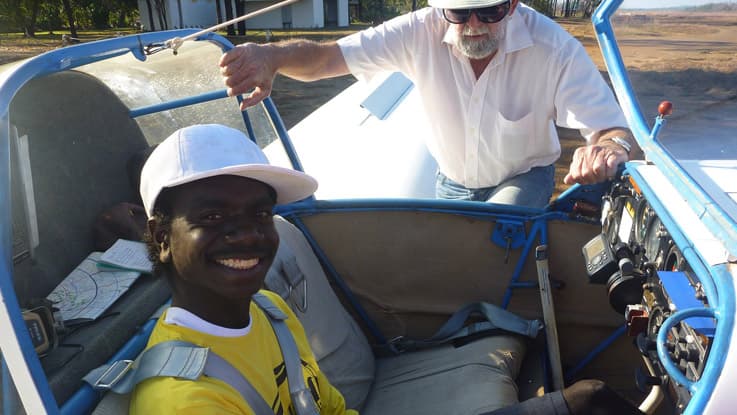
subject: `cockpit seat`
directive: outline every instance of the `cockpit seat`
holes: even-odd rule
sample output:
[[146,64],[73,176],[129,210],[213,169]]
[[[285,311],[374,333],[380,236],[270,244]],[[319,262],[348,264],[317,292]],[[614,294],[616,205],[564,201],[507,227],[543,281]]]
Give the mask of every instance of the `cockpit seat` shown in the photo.
[[330,380],[343,394],[349,407],[359,409],[362,414],[469,414],[486,412],[518,402],[518,390],[515,382],[525,353],[526,341],[518,335],[500,334],[479,339],[458,347],[449,344],[428,349],[386,357],[375,357],[370,345],[357,323],[345,309],[331,287],[318,259],[301,231],[283,218],[276,217],[275,222],[281,241],[277,257],[266,279],[267,287],[281,295],[293,309],[303,325],[320,366]]

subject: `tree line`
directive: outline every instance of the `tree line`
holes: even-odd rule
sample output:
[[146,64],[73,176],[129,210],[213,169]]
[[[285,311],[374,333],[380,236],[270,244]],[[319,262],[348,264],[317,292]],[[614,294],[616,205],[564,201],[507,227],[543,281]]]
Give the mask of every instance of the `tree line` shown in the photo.
[[37,31],[69,30],[73,37],[77,37],[77,28],[94,29],[105,29],[119,27],[133,27],[138,19],[138,5],[137,0],[0,0],[0,32],[22,32],[29,36],[34,36]]
[[[29,36],[34,36],[37,31],[69,30],[72,37],[77,37],[77,28],[98,29],[132,27],[139,25],[149,26],[150,22],[139,22],[138,0],[0,0],[0,32],[22,32]],[[352,11],[352,17],[356,20],[362,22],[378,23],[398,15],[427,6],[427,0],[359,0],[357,7]],[[550,16],[578,16],[589,17],[602,0],[524,0],[525,3]],[[232,1],[215,1],[218,22],[222,22],[243,14],[245,10],[245,2],[240,0]],[[149,15],[164,22],[160,27],[168,27],[165,23],[165,4],[164,0],[145,0]],[[245,27],[238,27],[238,32],[245,32]],[[234,28],[229,28],[228,33],[234,35]]]

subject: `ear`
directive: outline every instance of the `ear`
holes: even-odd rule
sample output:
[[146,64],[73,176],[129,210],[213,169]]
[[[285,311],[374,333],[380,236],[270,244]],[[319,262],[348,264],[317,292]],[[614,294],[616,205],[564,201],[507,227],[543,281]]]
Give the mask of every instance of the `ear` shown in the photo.
[[153,241],[158,248],[158,253],[160,262],[165,264],[170,262],[171,254],[169,239],[170,231],[167,226],[162,226],[154,217],[147,222],[148,229]]

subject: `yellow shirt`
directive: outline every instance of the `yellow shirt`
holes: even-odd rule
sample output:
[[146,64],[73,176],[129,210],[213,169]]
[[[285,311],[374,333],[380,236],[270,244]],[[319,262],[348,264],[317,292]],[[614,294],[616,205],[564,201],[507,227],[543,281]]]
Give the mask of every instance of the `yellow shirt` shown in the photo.
[[[210,349],[225,359],[243,374],[271,407],[275,414],[293,414],[283,358],[276,338],[267,316],[255,303],[250,304],[251,328],[247,335],[236,337],[223,337],[206,334],[191,329],[165,323],[163,315],[159,320],[148,342],[148,348],[163,341],[178,340],[190,342]],[[255,414],[238,391],[222,381],[204,376],[197,381],[181,380],[169,377],[153,378],[140,383],[133,392],[130,408],[130,414]],[[267,291],[260,291],[289,316],[286,323],[294,337],[301,359],[305,384],[312,392],[321,414],[358,415],[356,411],[346,410],[343,396],[329,382],[316,363],[302,326],[295,315],[278,295]]]

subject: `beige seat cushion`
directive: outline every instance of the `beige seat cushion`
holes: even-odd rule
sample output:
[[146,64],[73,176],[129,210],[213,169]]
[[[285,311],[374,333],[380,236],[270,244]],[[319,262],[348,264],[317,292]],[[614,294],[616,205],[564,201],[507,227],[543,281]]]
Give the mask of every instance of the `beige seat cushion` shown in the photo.
[[518,402],[518,390],[515,382],[525,351],[525,340],[519,336],[510,334],[490,336],[456,348],[450,345],[379,359],[377,363],[376,378],[362,415],[396,414],[409,415],[431,414],[454,415],[479,414],[513,404]]

